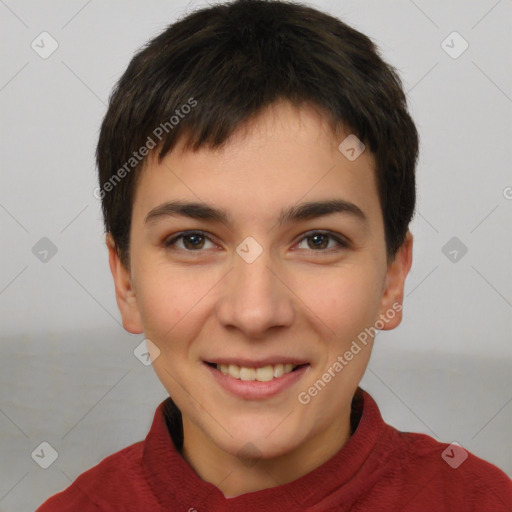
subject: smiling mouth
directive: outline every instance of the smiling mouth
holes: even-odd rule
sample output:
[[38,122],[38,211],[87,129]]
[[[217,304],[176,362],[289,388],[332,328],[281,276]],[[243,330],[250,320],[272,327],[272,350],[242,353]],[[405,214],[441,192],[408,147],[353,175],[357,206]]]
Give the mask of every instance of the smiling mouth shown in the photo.
[[302,367],[308,366],[310,363],[302,364],[295,364],[289,363],[283,364],[267,365],[255,368],[251,367],[240,366],[235,364],[219,364],[206,361],[207,365],[217,370],[223,374],[242,381],[251,381],[268,382],[293,372]]

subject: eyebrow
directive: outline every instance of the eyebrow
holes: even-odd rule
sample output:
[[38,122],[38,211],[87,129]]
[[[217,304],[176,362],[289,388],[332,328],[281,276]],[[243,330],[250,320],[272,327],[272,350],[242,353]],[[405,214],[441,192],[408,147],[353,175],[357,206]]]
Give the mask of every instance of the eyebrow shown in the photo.
[[[347,214],[365,223],[368,223],[368,218],[358,206],[351,202],[341,199],[330,199],[320,201],[306,202],[283,209],[280,213],[278,219],[278,225],[289,224],[299,221],[308,220],[337,213]],[[211,206],[205,203],[181,201],[168,201],[152,209],[147,215],[145,219],[145,223],[153,222],[161,218],[171,216],[178,216],[201,220],[226,224],[230,224],[231,218],[229,214],[226,210]]]

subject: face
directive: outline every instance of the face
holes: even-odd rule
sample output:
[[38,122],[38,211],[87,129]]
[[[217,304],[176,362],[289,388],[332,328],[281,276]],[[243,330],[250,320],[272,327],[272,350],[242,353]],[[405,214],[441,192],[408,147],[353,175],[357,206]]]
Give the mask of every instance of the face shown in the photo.
[[160,380],[183,414],[185,440],[233,455],[253,450],[258,457],[271,458],[293,453],[312,442],[327,446],[341,428],[348,428],[351,400],[369,360],[375,323],[383,330],[399,325],[404,280],[410,266],[411,242],[410,236],[391,264],[387,264],[384,226],[376,185],[373,156],[366,150],[352,162],[337,147],[350,131],[334,136],[317,110],[281,103],[273,106],[236,133],[220,150],[183,151],[181,143],[159,163],[156,158],[149,159],[138,184],[134,201],[130,245],[130,271],[123,267],[109,237],[110,261],[125,329],[133,333],[143,333],[161,351],[152,364]]

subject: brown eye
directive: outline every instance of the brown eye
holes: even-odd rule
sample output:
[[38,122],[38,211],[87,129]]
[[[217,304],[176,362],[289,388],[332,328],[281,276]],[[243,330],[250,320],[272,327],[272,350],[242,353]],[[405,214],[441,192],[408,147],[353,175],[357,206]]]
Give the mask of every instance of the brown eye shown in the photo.
[[169,240],[165,241],[165,246],[169,248],[187,251],[190,252],[198,252],[205,247],[205,241],[209,241],[213,245],[214,245],[208,237],[204,234],[200,232],[190,232],[188,233],[183,233]]
[[309,247],[313,249],[326,249],[329,243],[329,239],[328,235],[320,234],[316,234],[308,237],[307,238],[312,244],[313,245],[309,244]]
[[[348,244],[339,237],[329,232],[311,232],[311,233],[303,237],[299,243],[299,245],[305,241],[306,241],[308,247],[298,247],[317,252],[331,252],[331,250],[339,250],[348,247]],[[328,245],[334,241],[334,245]]]

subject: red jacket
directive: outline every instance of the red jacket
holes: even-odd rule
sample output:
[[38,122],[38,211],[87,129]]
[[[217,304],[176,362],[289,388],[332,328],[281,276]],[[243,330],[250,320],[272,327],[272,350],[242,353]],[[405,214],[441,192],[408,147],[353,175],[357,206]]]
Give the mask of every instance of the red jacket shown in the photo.
[[100,511],[197,512],[225,511],[240,512],[350,511],[439,512],[512,512],[512,481],[499,469],[456,446],[440,443],[427,435],[401,432],[383,422],[375,401],[364,390],[357,390],[355,403],[359,402],[362,412],[353,407],[353,415],[361,414],[355,433],[332,458],[310,473],[288,484],[227,499],[215,486],[200,479],[176,449],[166,423],[164,410],[172,403],[170,397],[158,406],[151,428],[145,440],[132,445],[106,458],[96,466],[80,475],[66,490],[48,499],[36,512],[96,512]]

